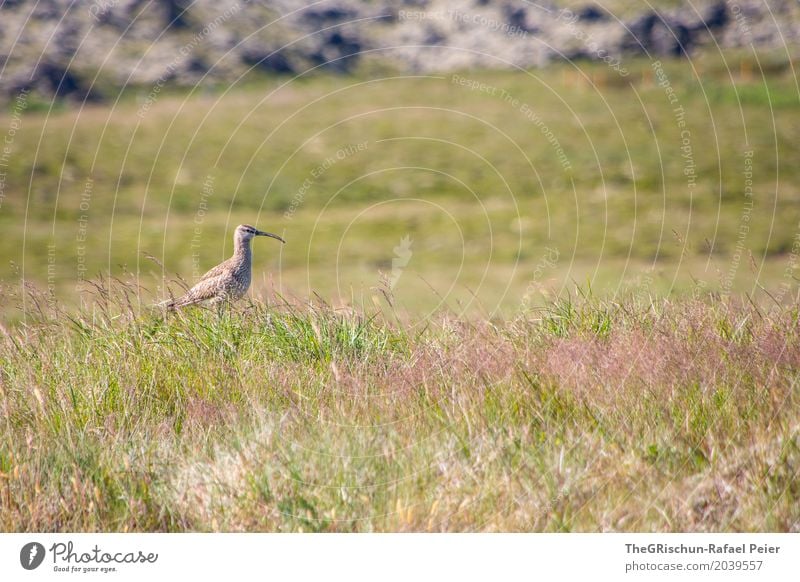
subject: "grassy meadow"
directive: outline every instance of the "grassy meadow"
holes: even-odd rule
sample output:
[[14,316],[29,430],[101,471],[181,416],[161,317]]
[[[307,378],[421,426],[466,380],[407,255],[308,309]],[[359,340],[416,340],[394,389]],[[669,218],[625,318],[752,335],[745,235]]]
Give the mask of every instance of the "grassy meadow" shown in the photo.
[[[800,531],[800,335],[796,272],[800,195],[798,87],[785,55],[728,55],[726,59],[627,63],[627,78],[599,64],[578,63],[534,71],[480,71],[438,76],[382,75],[253,79],[228,87],[162,93],[148,103],[149,88],[129,89],[108,104],[52,104],[28,95],[21,111],[11,102],[0,127],[11,140],[0,193],[0,531]],[[151,305],[180,290],[231,252],[232,229],[243,221],[282,235],[288,244],[255,239],[252,297],[220,312],[195,308],[167,316]]]
[[169,317],[134,312],[135,289],[102,289],[94,312],[71,315],[42,309],[23,332],[7,332],[1,344],[4,437],[0,451],[0,530],[15,531],[797,531],[800,526],[800,388],[800,331],[797,308],[767,311],[733,300],[627,301],[610,303],[587,295],[564,299],[515,321],[499,324],[441,316],[421,328],[373,315],[336,311],[326,305],[244,304],[220,314],[200,309]]
[[[523,300],[541,303],[578,283],[608,296],[643,286],[654,295],[712,290],[749,293],[793,284],[791,254],[800,219],[797,154],[800,137],[797,84],[784,54],[664,62],[658,71],[647,61],[626,63],[627,77],[601,64],[577,63],[533,71],[485,71],[436,76],[383,75],[265,79],[177,94],[165,90],[152,100],[147,88],[127,90],[109,104],[50,104],[29,96],[11,147],[0,209],[0,277],[12,298],[1,311],[8,321],[25,317],[21,279],[74,306],[87,287],[80,279],[132,276],[157,298],[167,296],[167,282],[177,275],[190,282],[230,253],[232,229],[243,221],[283,235],[289,243],[282,247],[256,241],[254,296],[267,297],[272,290],[301,299],[317,293],[335,305],[369,305],[388,280],[399,309],[424,316],[438,309],[513,317]],[[13,108],[0,127],[11,127]]]

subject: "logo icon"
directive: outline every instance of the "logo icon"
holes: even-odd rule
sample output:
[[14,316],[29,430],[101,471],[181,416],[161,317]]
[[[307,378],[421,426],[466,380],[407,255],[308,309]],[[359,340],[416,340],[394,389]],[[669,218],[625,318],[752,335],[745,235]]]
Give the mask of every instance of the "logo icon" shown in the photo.
[[23,568],[27,570],[33,570],[40,566],[44,559],[45,555],[45,549],[43,545],[37,542],[30,542],[23,546],[20,552],[20,562]]
[[395,257],[392,260],[392,269],[389,289],[394,289],[402,274],[404,269],[408,264],[413,254],[411,247],[413,242],[407,234],[401,239],[400,244],[393,249]]

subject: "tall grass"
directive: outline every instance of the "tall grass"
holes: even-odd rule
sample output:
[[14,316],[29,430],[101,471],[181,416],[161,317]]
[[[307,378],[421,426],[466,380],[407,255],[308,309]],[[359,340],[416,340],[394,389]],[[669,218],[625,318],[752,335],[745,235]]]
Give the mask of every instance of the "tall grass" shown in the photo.
[[800,391],[797,386],[800,355],[797,308],[766,309],[735,300],[607,301],[579,294],[507,322],[467,321],[442,314],[422,322],[289,302],[251,303],[218,312],[195,309],[171,315],[136,308],[132,289],[116,284],[98,287],[99,300],[79,313],[67,313],[41,299],[25,325],[3,330],[0,346],[0,529],[7,531],[710,531],[800,531]]

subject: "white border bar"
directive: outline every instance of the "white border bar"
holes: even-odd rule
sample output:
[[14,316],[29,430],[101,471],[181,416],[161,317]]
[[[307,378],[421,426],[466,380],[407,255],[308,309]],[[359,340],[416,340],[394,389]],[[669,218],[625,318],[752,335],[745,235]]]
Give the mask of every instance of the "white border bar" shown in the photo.
[[[440,580],[544,580],[556,578],[595,580],[663,580],[670,579],[798,581],[800,574],[800,534],[33,534],[0,534],[0,570],[3,580],[39,581],[44,580],[91,580],[138,581],[143,579],[200,580],[302,580],[311,578],[328,581]],[[44,546],[46,554],[36,570],[23,569],[21,549],[34,541]],[[147,560],[157,553],[157,559],[141,563],[117,563],[126,560]],[[101,572],[104,567],[115,571]]]

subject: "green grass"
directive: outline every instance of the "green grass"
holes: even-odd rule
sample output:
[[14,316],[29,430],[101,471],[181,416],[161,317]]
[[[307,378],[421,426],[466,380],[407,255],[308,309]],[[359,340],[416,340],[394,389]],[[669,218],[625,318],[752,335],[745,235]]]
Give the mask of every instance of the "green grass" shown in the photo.
[[[791,252],[800,219],[798,157],[797,86],[785,54],[728,54],[725,60],[664,61],[664,68],[686,114],[697,178],[693,193],[688,187],[677,119],[648,61],[625,62],[631,74],[624,79],[601,64],[580,63],[524,72],[477,71],[459,74],[494,88],[494,95],[455,83],[452,76],[330,77],[253,80],[228,88],[164,93],[140,119],[137,90],[129,88],[114,105],[31,107],[15,136],[0,212],[0,279],[14,288],[22,278],[41,287],[50,285],[60,300],[75,303],[79,278],[132,272],[149,287],[160,287],[177,272],[189,281],[230,253],[232,226],[245,221],[284,234],[289,243],[280,250],[268,244],[256,245],[256,297],[275,289],[305,298],[315,292],[338,304],[370,304],[384,276],[390,277],[396,248],[405,237],[412,239],[411,256],[392,290],[400,306],[415,314],[425,314],[444,301],[450,308],[514,315],[526,290],[556,293],[575,282],[590,282],[597,292],[613,294],[638,285],[645,275],[654,294],[687,293],[697,288],[753,292],[760,284],[772,292],[792,279]],[[523,103],[552,131],[570,165],[565,169],[552,142],[525,114]],[[752,150],[753,207],[747,210],[744,152]],[[326,158],[355,143],[366,145],[313,177]],[[548,248],[559,250],[558,262],[536,271]],[[5,308],[4,318],[20,319],[20,312]],[[163,269],[146,258],[145,253],[158,257]],[[12,121],[0,118],[0,131]]]
[[114,283],[91,308],[69,315],[40,298],[26,325],[5,332],[0,342],[0,384],[3,424],[0,433],[0,531],[796,531],[800,524],[800,418],[798,310],[710,298],[652,301],[629,297],[612,303],[582,292],[502,323],[469,321],[442,313],[423,321],[284,302],[245,304],[222,313],[193,309],[169,316],[132,307],[133,288]]

